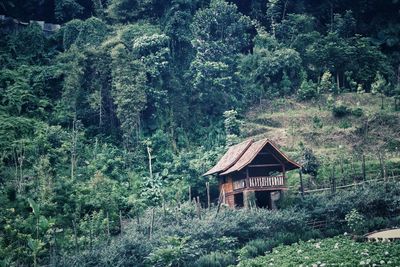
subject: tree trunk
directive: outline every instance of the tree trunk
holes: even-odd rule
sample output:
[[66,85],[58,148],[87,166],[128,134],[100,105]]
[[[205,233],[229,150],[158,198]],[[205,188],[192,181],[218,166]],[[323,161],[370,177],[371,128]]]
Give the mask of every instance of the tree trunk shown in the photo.
[[337,70],[336,76],[337,84],[337,88],[339,94],[340,92],[340,84],[339,73]]
[[151,181],[153,179],[152,166],[151,150],[151,148],[147,145],[148,160],[149,168],[149,173]]

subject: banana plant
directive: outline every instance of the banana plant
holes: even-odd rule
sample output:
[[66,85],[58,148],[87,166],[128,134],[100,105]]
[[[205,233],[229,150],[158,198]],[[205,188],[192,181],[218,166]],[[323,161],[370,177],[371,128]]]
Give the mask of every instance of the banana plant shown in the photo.
[[49,224],[48,220],[44,217],[45,216],[40,215],[40,208],[38,204],[32,199],[28,198],[28,201],[36,220],[36,239],[30,238],[28,241],[28,247],[31,249],[33,257],[34,263],[34,267],[38,266],[37,265],[37,256],[45,245],[45,243],[40,240],[39,237],[39,229],[40,229],[44,230],[48,228]]

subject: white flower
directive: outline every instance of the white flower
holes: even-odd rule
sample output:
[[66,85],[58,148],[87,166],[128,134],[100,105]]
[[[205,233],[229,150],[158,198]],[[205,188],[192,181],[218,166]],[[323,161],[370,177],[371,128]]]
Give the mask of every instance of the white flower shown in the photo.
[[365,265],[365,262],[364,261],[360,261],[360,265]]
[[371,259],[367,259],[366,262],[368,265],[371,261]]
[[392,264],[392,261],[388,261],[387,264]]
[[390,252],[386,251],[385,250],[384,255],[389,255],[389,253]]
[[297,252],[298,254],[302,253],[302,250],[299,249]]
[[347,236],[349,234],[346,232],[344,232],[344,235]]
[[309,259],[309,256],[306,256],[303,258],[308,259]]
[[318,265],[316,264],[312,264],[312,267],[318,267]]
[[270,266],[273,266],[273,263],[269,263]]
[[378,265],[374,263],[372,266],[374,267]]
[[339,243],[336,243],[334,247],[336,249],[340,248],[339,247]]
[[324,263],[320,264],[320,267],[325,267],[326,265],[327,264]]
[[382,260],[381,259],[380,264],[385,264],[385,262],[386,261]]
[[320,242],[319,242],[315,244],[315,247],[319,249],[321,244]]

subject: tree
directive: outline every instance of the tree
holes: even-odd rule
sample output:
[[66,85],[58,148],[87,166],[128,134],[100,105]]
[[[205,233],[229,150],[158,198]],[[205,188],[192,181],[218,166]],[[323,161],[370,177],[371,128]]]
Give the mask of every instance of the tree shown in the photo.
[[267,98],[273,98],[279,96],[290,95],[296,87],[300,86],[302,69],[301,64],[301,58],[298,52],[293,49],[286,48],[275,39],[268,35],[268,33],[260,31],[255,40],[255,46],[252,54],[243,56],[239,66],[240,73],[245,85],[248,98],[253,99],[257,97],[256,99]]
[[220,115],[223,111],[236,105],[242,94],[236,70],[237,62],[237,54],[250,48],[250,35],[251,23],[249,18],[240,14],[234,4],[230,4],[221,0],[213,0],[210,4],[209,8],[199,10],[195,15],[191,27],[193,35],[193,45],[196,51],[196,55],[190,67],[190,76],[193,85],[192,98],[194,101],[191,105],[197,105],[204,113]]
[[63,75],[62,92],[62,96],[61,100],[57,103],[56,110],[57,108],[57,113],[56,117],[59,122],[65,125],[70,125],[72,121],[78,119],[78,108],[81,104],[82,94],[84,89],[82,86],[84,78],[84,73],[86,57],[84,53],[77,47],[73,44],[66,52],[62,54],[57,58],[59,63],[59,67]]
[[133,141],[138,139],[140,118],[141,113],[145,107],[146,101],[146,77],[144,72],[142,71],[144,67],[140,62],[134,60],[127,50],[120,44],[113,48],[111,56],[113,60],[112,74],[113,80],[113,88],[112,92],[114,101],[117,107],[116,110],[117,115],[121,123],[121,127],[124,134],[125,147],[130,147]]
[[378,72],[377,71],[374,82],[371,85],[371,93],[374,94],[379,94],[381,97],[381,108],[383,111],[384,107],[384,101],[386,86],[386,81],[384,77]]
[[330,26],[331,31],[336,33],[340,36],[344,38],[349,38],[353,36],[355,32],[356,24],[355,17],[354,19],[353,13],[351,10],[347,10],[344,15],[338,14],[334,14],[333,22]]
[[320,83],[318,87],[318,91],[321,93],[333,93],[331,92],[335,89],[334,88],[332,81],[332,74],[329,72],[331,71],[325,71],[322,76],[321,79]]
[[230,146],[236,143],[237,143],[239,135],[240,135],[240,122],[237,118],[238,114],[236,110],[227,110],[229,111],[225,111],[223,115],[224,119],[224,123],[226,135],[226,146]]
[[320,162],[315,155],[312,150],[313,149],[307,148],[303,148],[303,167],[302,165],[303,171],[304,173],[312,175],[312,177],[315,179],[317,177],[320,165]]
[[156,18],[162,15],[165,7],[165,1],[159,0],[111,0],[108,6],[107,10],[107,14],[110,19],[114,21],[124,23],[137,21],[143,19],[149,19]]
[[78,1],[74,0],[56,0],[55,3],[55,16],[57,20],[57,21],[62,22],[68,21],[72,19],[81,17],[82,16],[84,12],[84,8]]
[[312,80],[306,81],[308,80],[303,80],[297,93],[300,100],[307,100],[312,99],[317,97],[319,93],[318,92],[316,84],[314,84]]

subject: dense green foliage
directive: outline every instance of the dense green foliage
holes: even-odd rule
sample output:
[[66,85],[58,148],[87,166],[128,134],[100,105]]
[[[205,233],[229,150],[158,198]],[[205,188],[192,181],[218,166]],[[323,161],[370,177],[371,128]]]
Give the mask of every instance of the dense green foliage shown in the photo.
[[[31,19],[62,23],[61,29],[48,37],[37,24],[14,28],[4,22],[0,24],[0,244],[0,264],[15,266],[52,265],[64,255],[74,252],[78,260],[108,261],[128,254],[125,245],[140,248],[127,264],[180,265],[193,260],[200,266],[212,261],[231,262],[231,251],[214,252],[213,244],[220,242],[235,249],[246,241],[261,236],[253,229],[246,233],[226,233],[239,231],[248,218],[243,214],[226,213],[225,231],[218,232],[202,220],[204,233],[193,233],[192,221],[183,216],[172,231],[183,234],[176,236],[154,230],[155,237],[148,243],[140,241],[147,236],[145,229],[133,230],[135,235],[122,237],[118,244],[106,253],[107,258],[86,252],[88,247],[102,246],[121,232],[120,219],[148,216],[152,207],[179,205],[191,197],[199,196],[205,202],[205,183],[209,179],[201,176],[217,159],[227,146],[242,139],[241,120],[248,107],[280,96],[314,101],[327,94],[338,95],[345,92],[372,93],[382,97],[382,109],[393,109],[383,104],[384,97],[400,99],[398,65],[400,60],[398,30],[399,1],[302,1],[146,0],[61,0],[9,1],[0,1],[0,12],[24,21]],[[307,174],[326,176],[317,158],[306,148],[299,147],[295,154],[296,158],[307,160]],[[362,116],[362,112],[335,105],[331,110],[337,117]],[[198,250],[189,247],[194,234],[204,234],[215,231],[200,239],[204,242]],[[218,197],[216,180],[210,178],[212,200]],[[269,213],[261,213],[255,225],[265,224]],[[341,220],[350,211],[350,207],[340,213]],[[364,207],[359,204],[356,209],[362,212]],[[228,221],[230,215],[240,217]]]
[[[363,224],[359,234],[364,234],[371,230],[399,225],[400,221],[400,216],[392,217],[400,214],[398,204],[400,200],[400,183],[391,183],[384,186],[379,185],[362,187],[354,191],[344,191],[334,195],[308,196],[304,198],[287,196],[287,200],[292,201],[291,208],[275,211],[270,211],[262,209],[244,210],[236,210],[224,209],[218,214],[215,208],[202,210],[200,220],[194,204],[186,202],[179,206],[168,206],[149,211],[130,223],[121,236],[113,240],[91,248],[89,244],[81,243],[86,249],[80,254],[72,253],[63,259],[63,265],[68,266],[173,266],[192,266],[193,262],[201,266],[227,266],[227,263],[234,263],[238,260],[243,261],[261,255],[282,244],[291,244],[301,240],[306,241],[313,238],[330,237],[352,231],[354,222],[349,223],[345,220],[356,210],[363,219]],[[326,227],[317,230],[312,227],[312,221],[327,221]],[[86,233],[85,238],[87,242],[89,237]]]

